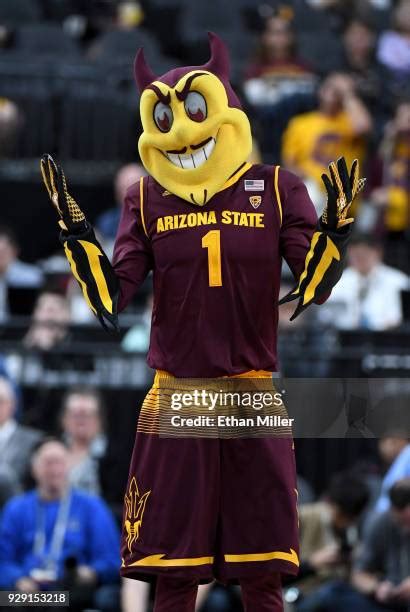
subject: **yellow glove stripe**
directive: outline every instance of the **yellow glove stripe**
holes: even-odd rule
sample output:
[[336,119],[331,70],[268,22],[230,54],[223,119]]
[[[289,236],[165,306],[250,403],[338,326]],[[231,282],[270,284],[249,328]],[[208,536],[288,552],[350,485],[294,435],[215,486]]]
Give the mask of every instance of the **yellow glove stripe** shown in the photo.
[[335,259],[340,262],[340,253],[333,241],[327,235],[326,242],[326,247],[318,264],[314,272],[312,279],[307,286],[304,293],[303,302],[303,306],[314,298],[316,289],[322,280],[327,270],[330,266],[334,258]]
[[299,280],[299,283],[297,289],[292,293],[296,295],[299,291],[301,284],[307,275],[307,273],[308,265],[314,254],[314,250],[321,234],[320,232],[315,232],[312,238],[310,249],[305,259],[305,267],[303,272]]
[[349,219],[340,220],[337,225],[338,230],[339,229],[344,226],[354,222],[354,218],[347,218]]
[[52,198],[56,196],[57,196],[58,199],[58,191],[55,184],[54,179],[54,169],[51,164],[50,160],[48,160],[48,164],[50,180],[51,184]]
[[343,186],[337,167],[336,163],[335,162],[331,162],[329,166],[333,170],[335,179],[337,185],[339,198],[342,197],[346,198],[345,197]]
[[48,182],[48,178],[45,172],[43,161],[41,161],[40,166],[43,182],[48,192],[50,199],[52,198],[52,193]]
[[352,195],[353,200],[358,192],[359,178],[359,166],[358,162],[355,166],[353,179],[352,194]]
[[91,272],[96,283],[99,295],[102,302],[107,311],[111,314],[113,313],[113,306],[112,301],[104,275],[100,263],[100,257],[103,257],[103,254],[97,246],[87,241],[79,240],[78,242],[81,244],[85,251],[89,262]]
[[64,246],[65,253],[71,269],[74,276],[79,283],[81,287],[84,297],[88,305],[93,312],[97,314],[96,310],[93,306],[89,298],[86,284],[79,276],[75,262],[72,256],[71,252],[68,248],[67,243],[65,243]]

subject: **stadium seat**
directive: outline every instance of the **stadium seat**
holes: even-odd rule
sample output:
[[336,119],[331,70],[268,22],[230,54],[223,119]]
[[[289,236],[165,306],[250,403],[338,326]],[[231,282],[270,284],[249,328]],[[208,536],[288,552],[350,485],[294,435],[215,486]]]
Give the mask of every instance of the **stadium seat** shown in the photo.
[[291,2],[294,12],[294,24],[297,31],[302,32],[313,32],[322,34],[328,31],[331,24],[328,12],[324,10],[313,9],[305,0],[293,0]]
[[80,49],[76,42],[65,33],[61,26],[41,23],[41,24],[26,25],[18,28],[15,39],[14,50],[20,52],[38,55],[65,58],[69,55],[80,55]]
[[[24,158],[37,157],[47,150],[53,150],[54,146],[55,126],[56,117],[52,91],[45,77],[31,78],[21,73],[17,75],[11,71],[6,76],[2,70],[2,64],[0,61],[0,96],[5,97],[15,102],[20,111],[22,124],[20,128],[16,152],[17,158]],[[38,66],[33,64],[33,73]],[[25,68],[29,70],[30,64]]]
[[242,19],[241,12],[234,0],[225,0],[222,11],[220,3],[208,2],[195,2],[197,3],[187,2],[182,13],[181,22],[181,32],[186,40],[190,41],[203,37],[205,32],[209,30],[214,31],[230,31],[240,30],[242,25]]
[[75,88],[69,80],[66,85],[66,92],[62,95],[61,118],[61,128],[59,132],[59,149],[61,156],[66,159],[95,160],[127,160],[136,155],[137,147],[138,115],[138,100],[134,90],[124,92],[111,88],[106,87],[102,89],[101,84],[87,82],[83,83],[77,82]]
[[111,80],[117,77],[133,79],[133,63],[138,48],[143,47],[148,61],[153,71],[158,74],[162,74],[175,64],[175,60],[169,60],[162,55],[159,45],[152,35],[141,29],[136,29],[127,31],[121,30],[114,30],[105,34],[96,42],[93,52],[93,58],[96,63],[100,63],[111,68],[113,72],[109,77]]
[[3,0],[0,4],[0,23],[7,26],[11,26],[34,22],[40,20],[42,16],[38,0],[14,0],[10,1]]
[[325,74],[335,69],[342,64],[342,46],[340,40],[335,37],[331,32],[321,32],[320,36],[313,32],[299,33],[298,40],[298,47],[299,55],[302,59],[311,64],[318,74]]

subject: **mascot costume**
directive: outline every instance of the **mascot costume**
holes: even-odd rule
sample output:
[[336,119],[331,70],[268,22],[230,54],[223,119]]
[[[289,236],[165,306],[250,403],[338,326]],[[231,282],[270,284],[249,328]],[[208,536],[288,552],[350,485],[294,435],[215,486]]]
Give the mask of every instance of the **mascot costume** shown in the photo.
[[186,378],[202,379],[201,387],[211,381],[244,377],[270,378],[278,368],[276,350],[278,303],[282,257],[286,260],[295,277],[295,287],[282,301],[298,300],[293,318],[313,302],[322,303],[342,274],[343,260],[353,221],[347,215],[350,205],[363,185],[356,160],[349,173],[343,158],[331,163],[323,179],[327,193],[325,210],[319,221],[304,185],[298,177],[280,167],[247,163],[252,144],[250,124],[230,84],[228,54],[222,40],[210,33],[211,58],[206,65],[174,69],[157,78],[151,71],[140,48],[135,61],[135,77],[141,94],[140,107],[143,131],[139,141],[139,153],[148,175],[128,189],[111,264],[79,206],[69,193],[63,171],[48,154],[40,160],[43,179],[60,219],[60,238],[73,273],[90,308],[105,327],[118,327],[118,313],[125,308],[151,270],[153,274],[154,299],[148,363],[157,373],[140,413],[125,499],[122,542],[122,576],[142,580],[157,576],[155,612],[193,612],[198,584],[216,580],[240,583],[246,612],[282,611],[281,573],[298,573],[298,544],[297,495],[292,437],[231,438],[167,437],[159,435],[158,416],[165,407],[157,389],[167,383],[174,389]]

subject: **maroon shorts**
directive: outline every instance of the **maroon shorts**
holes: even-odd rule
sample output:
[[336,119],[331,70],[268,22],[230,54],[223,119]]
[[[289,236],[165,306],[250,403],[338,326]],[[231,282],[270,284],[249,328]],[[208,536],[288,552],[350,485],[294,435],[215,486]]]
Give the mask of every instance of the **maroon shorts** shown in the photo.
[[147,423],[155,403],[152,388],[146,398],[140,415],[125,499],[122,538],[122,575],[129,578],[146,579],[155,574],[170,574],[183,577],[192,576],[203,582],[215,579],[225,582],[236,581],[242,577],[262,575],[275,572],[297,574],[299,563],[296,473],[292,438],[275,437],[224,439],[200,438],[167,438],[154,433],[147,433]]

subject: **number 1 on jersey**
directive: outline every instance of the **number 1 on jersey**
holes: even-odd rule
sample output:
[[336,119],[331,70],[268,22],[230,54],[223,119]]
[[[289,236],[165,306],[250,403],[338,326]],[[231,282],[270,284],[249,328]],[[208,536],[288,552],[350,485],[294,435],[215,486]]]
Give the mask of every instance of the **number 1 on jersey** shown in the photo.
[[208,264],[209,286],[212,287],[222,286],[221,253],[220,230],[212,230],[202,237],[202,248],[206,248],[208,251]]

